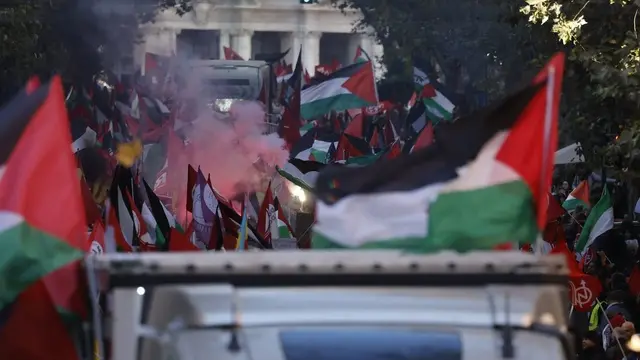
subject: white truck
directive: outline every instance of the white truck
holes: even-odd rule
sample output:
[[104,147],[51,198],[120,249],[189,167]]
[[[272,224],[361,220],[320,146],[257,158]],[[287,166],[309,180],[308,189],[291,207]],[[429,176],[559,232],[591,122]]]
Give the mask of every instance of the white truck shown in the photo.
[[567,329],[567,268],[563,257],[554,255],[541,258],[518,252],[480,252],[463,255],[451,253],[419,256],[390,251],[282,251],[278,252],[177,254],[167,253],[117,254],[88,257],[86,262],[90,283],[110,299],[103,315],[94,311],[94,337],[101,351],[118,360],[213,360],[475,360],[479,359],[568,360],[574,357],[572,338]]
[[273,71],[267,62],[258,60],[196,60],[188,62],[191,69],[190,73],[196,76],[189,81],[197,81],[197,90],[204,92],[204,96],[211,99],[210,105],[213,110],[222,114],[227,113],[233,102],[247,100],[256,101],[263,100],[268,117],[273,114],[273,95],[275,88]]

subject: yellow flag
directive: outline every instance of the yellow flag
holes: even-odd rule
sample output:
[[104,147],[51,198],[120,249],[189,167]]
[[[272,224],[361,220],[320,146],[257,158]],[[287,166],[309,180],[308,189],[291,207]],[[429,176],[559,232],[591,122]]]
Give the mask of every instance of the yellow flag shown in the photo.
[[132,142],[119,144],[115,155],[118,162],[122,165],[128,168],[132,167],[136,160],[142,155],[143,151],[143,147],[141,142],[138,138]]

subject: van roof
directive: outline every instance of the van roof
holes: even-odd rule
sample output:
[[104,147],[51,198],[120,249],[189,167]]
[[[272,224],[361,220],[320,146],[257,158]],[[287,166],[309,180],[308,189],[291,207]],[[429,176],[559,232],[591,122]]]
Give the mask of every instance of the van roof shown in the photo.
[[463,254],[448,252],[425,255],[411,255],[396,251],[359,251],[355,250],[329,251],[313,251],[229,252],[225,253],[209,252],[183,254],[169,253],[132,253],[110,254],[92,258],[91,266],[110,277],[110,287],[129,287],[176,284],[226,283],[238,286],[296,286],[305,284],[319,286],[474,286],[490,284],[565,283],[569,272],[564,257],[559,255],[537,256],[516,251],[498,252],[486,251]]
[[188,63],[193,67],[232,67],[230,66],[239,67],[252,67],[257,68],[262,67],[267,65],[266,61],[252,60],[197,60],[192,60]]

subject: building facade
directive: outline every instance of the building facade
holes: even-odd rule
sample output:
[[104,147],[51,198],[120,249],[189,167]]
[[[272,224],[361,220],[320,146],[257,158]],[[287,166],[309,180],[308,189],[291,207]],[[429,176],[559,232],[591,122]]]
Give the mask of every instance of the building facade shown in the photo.
[[141,29],[141,38],[135,44],[131,55],[124,65],[118,65],[118,72],[125,73],[141,66],[146,52],[169,56],[174,54],[181,57],[204,59],[220,59],[224,58],[223,47],[230,47],[245,59],[249,59],[260,53],[276,53],[291,49],[286,59],[288,63],[295,63],[299,49],[302,49],[302,62],[305,69],[313,76],[315,65],[328,64],[335,60],[344,65],[352,63],[358,45],[374,60],[377,75],[381,75],[384,70],[377,61],[382,55],[383,50],[381,45],[377,44],[371,33],[353,33],[354,25],[359,19],[360,14],[354,11],[342,12],[331,5],[329,0],[321,0],[315,4],[300,4],[298,0],[193,0],[193,10],[181,16],[170,10],[160,13],[154,22],[144,25]]

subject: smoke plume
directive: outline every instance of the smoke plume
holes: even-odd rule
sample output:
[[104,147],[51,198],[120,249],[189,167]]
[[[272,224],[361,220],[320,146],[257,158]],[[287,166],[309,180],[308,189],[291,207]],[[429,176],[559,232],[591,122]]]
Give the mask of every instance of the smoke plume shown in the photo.
[[205,174],[210,173],[213,187],[228,199],[240,192],[262,190],[264,178],[272,176],[275,171],[275,166],[283,166],[289,155],[286,149],[284,141],[275,134],[265,135],[265,114],[260,104],[256,102],[248,101],[233,104],[229,112],[229,118],[223,119],[217,118],[212,112],[204,112],[188,128],[185,133],[191,144],[192,149],[189,156],[189,162],[195,166],[199,166]]

